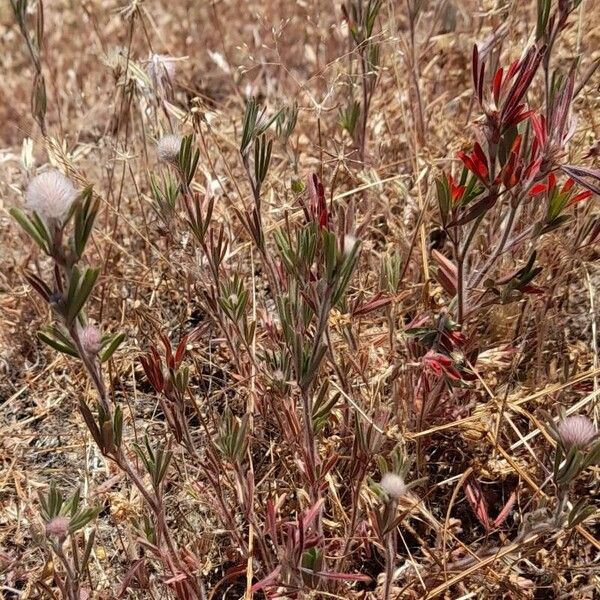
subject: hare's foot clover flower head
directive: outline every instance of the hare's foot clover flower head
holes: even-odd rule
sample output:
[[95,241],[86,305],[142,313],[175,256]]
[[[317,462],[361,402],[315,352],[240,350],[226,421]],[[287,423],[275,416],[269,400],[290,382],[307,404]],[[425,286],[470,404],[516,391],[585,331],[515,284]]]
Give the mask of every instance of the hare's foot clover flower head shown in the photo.
[[176,165],[178,162],[178,158],[182,142],[181,136],[174,134],[169,134],[159,138],[157,145],[157,153],[158,157],[161,161]]
[[381,480],[380,485],[384,492],[392,499],[397,500],[406,494],[407,490],[407,487],[402,477],[395,473],[389,472],[384,474]]
[[583,415],[576,415],[567,417],[560,422],[558,426],[558,432],[562,443],[566,451],[573,447],[584,448],[596,437],[598,432],[590,419]]
[[56,538],[60,541],[64,541],[68,534],[71,520],[68,516],[56,516],[46,523],[45,530],[46,536],[50,538]]
[[351,254],[359,240],[352,234],[346,234],[343,239],[343,246],[342,248],[343,254],[347,256]]
[[100,331],[93,325],[87,325],[80,331],[80,340],[84,351],[91,355],[97,355],[100,351],[102,343]]
[[29,184],[26,193],[26,206],[37,213],[47,222],[62,222],[69,212],[78,195],[77,191],[71,180],[56,170],[52,170],[40,174],[33,178]]

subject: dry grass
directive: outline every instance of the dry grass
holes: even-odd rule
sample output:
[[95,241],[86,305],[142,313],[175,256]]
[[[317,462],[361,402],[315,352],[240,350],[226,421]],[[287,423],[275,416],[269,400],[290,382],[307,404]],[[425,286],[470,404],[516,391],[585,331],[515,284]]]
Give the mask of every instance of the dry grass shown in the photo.
[[[449,1],[439,15],[428,1],[418,23],[413,60],[405,3],[384,1],[378,23],[382,66],[370,110],[365,166],[337,121],[346,96],[349,65],[355,56],[339,6],[333,2],[147,0],[126,6],[112,0],[76,2],[45,1],[44,69],[48,94],[47,135],[43,137],[29,110],[33,68],[8,3],[1,4],[0,157],[0,593],[6,598],[62,597],[53,582],[54,563],[43,540],[37,495],[53,481],[68,493],[79,485],[87,503],[101,507],[89,572],[93,598],[115,598],[128,571],[144,556],[147,581],[133,577],[123,598],[171,598],[164,571],[142,546],[134,522],[147,511],[142,498],[123,473],[97,449],[76,406],[80,397],[93,405],[97,396],[80,363],[42,344],[34,334],[50,321],[50,312],[22,277],[25,267],[48,274],[51,260],[35,250],[7,213],[10,207],[21,204],[29,173],[50,162],[81,183],[92,184],[102,204],[85,262],[103,268],[87,313],[107,331],[124,331],[127,341],[104,368],[112,399],[124,407],[127,443],[144,436],[169,444],[174,453],[165,499],[170,528],[205,583],[208,598],[251,598],[250,585],[269,574],[256,553],[253,562],[222,518],[221,505],[207,475],[208,445],[228,407],[236,416],[250,415],[249,451],[242,467],[252,481],[254,520],[235,514],[237,533],[251,549],[265,525],[267,499],[280,502],[279,520],[292,521],[315,501],[299,468],[300,455],[286,414],[302,415],[297,385],[278,392],[264,354],[277,348],[267,330],[275,300],[268,268],[236,213],[252,205],[252,195],[238,152],[246,96],[257,95],[270,110],[296,99],[300,116],[288,150],[275,142],[271,167],[263,189],[263,218],[270,254],[276,253],[272,235],[279,226],[299,227],[303,215],[290,183],[316,171],[337,216],[352,210],[362,249],[349,294],[356,305],[378,297],[383,256],[395,251],[401,256],[404,275],[388,306],[360,316],[336,310],[329,316],[328,345],[336,351],[327,356],[319,377],[330,380],[329,396],[340,394],[317,444],[322,461],[334,455],[340,460],[323,479],[322,544],[330,570],[336,571],[355,504],[359,512],[355,535],[359,540],[342,563],[343,572],[370,576],[371,583],[322,580],[316,590],[284,591],[280,597],[383,598],[384,549],[371,524],[382,502],[365,478],[381,479],[375,455],[388,458],[398,443],[416,460],[408,479],[428,478],[400,500],[401,523],[395,557],[396,574],[390,598],[592,598],[599,593],[597,515],[570,531],[517,533],[525,515],[554,494],[551,476],[554,443],[539,412],[559,407],[598,418],[597,292],[599,277],[596,247],[573,248],[574,235],[598,216],[597,197],[578,208],[567,228],[546,236],[537,250],[544,270],[541,296],[524,296],[518,303],[492,306],[468,323],[481,348],[469,394],[456,391],[456,408],[429,423],[410,417],[410,395],[421,367],[403,330],[413,319],[452,312],[451,297],[436,281],[431,236],[439,224],[434,178],[474,139],[478,129],[470,71],[472,45],[504,23],[503,64],[519,57],[535,25],[535,2]],[[247,319],[258,324],[250,346],[227,344],[226,333],[212,316],[204,292],[210,285],[206,261],[179,220],[163,225],[152,210],[148,173],[158,171],[154,141],[171,127],[184,134],[194,132],[202,155],[193,188],[211,187],[215,196],[213,229],[222,226],[229,244],[221,277],[239,275],[248,294]],[[201,417],[189,415],[197,457],[173,442],[165,417],[138,360],[162,333],[176,343],[187,333],[192,396]],[[581,55],[581,74],[599,57],[600,17],[594,0],[583,0],[555,52],[555,66],[569,67],[571,58]],[[177,57],[172,96],[164,112],[130,80],[125,87],[117,63],[143,65],[152,51]],[[569,163],[580,163],[600,134],[600,78],[596,71],[575,102],[577,129],[569,148]],[[354,420],[381,430],[381,448],[367,461],[364,484],[354,503]],[[517,499],[506,522],[486,533],[466,498],[467,482],[479,482],[493,519],[514,491]],[[234,468],[223,460],[221,488],[224,504],[239,509],[239,486]],[[599,467],[591,467],[577,481],[575,495],[597,504]],[[498,262],[501,273],[523,265],[522,255],[507,254]],[[484,247],[502,221],[494,215],[480,241]],[[413,70],[418,81],[425,133],[421,136]],[[528,99],[536,107],[543,94],[540,79]]]

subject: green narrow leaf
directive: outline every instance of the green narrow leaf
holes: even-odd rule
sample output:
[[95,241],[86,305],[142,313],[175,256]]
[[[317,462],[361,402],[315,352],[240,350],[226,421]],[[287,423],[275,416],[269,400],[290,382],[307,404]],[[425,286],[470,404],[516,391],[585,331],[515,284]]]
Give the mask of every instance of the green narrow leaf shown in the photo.
[[258,107],[255,98],[250,98],[247,103],[244,119],[242,137],[240,145],[240,151],[243,156],[246,152],[253,136],[256,125]]
[[76,513],[78,509],[80,500],[80,490],[81,489],[77,488],[73,495],[65,504],[66,509],[72,516]]
[[450,197],[448,182],[446,177],[436,178],[435,182],[437,191],[438,202],[442,223],[445,224],[448,216],[451,204]]
[[95,530],[92,530],[86,541],[85,546],[84,552],[81,559],[81,567],[82,571],[85,571],[94,545],[96,533]]
[[100,510],[99,508],[85,508],[75,515],[71,520],[69,527],[69,532],[72,534],[84,527],[99,514]]
[[77,266],[74,266],[71,272],[71,276],[69,282],[69,287],[67,293],[67,297],[65,302],[67,309],[73,302],[76,296],[79,287],[81,274]]
[[123,425],[123,413],[121,407],[117,406],[114,413],[113,422],[113,433],[115,446],[118,448],[121,446],[122,439]]
[[192,160],[190,166],[190,168],[188,176],[188,185],[190,185],[195,175],[199,161],[200,153],[198,149],[196,149]]
[[100,358],[101,362],[105,362],[111,358],[114,353],[123,342],[126,337],[124,333],[118,333],[111,338],[106,347],[101,353]]
[[305,372],[299,384],[302,389],[306,389],[306,388],[311,382],[313,380],[318,369],[327,350],[327,344],[322,343],[316,353],[311,363],[307,365]]
[[583,464],[583,468],[586,468],[590,466],[594,466],[600,464],[600,441],[596,442],[588,452],[584,460]]
[[37,337],[43,342],[60,352],[68,355],[74,357],[79,358],[79,355],[74,347],[67,345],[56,339],[51,336],[48,332],[41,331],[37,333]]
[[77,206],[75,214],[75,227],[74,231],[75,245],[75,250],[78,257],[82,256],[84,250],[92,230],[97,213],[99,209],[99,199],[93,197],[93,191],[91,186],[85,189],[82,194],[82,201]]
[[80,312],[89,297],[100,272],[100,269],[96,268],[87,268],[77,288],[71,297],[71,286],[69,289],[69,297],[67,305],[67,318],[68,322],[73,322]]
[[83,399],[79,399],[79,409],[94,440],[99,447],[102,448],[102,440],[100,432],[95,419],[89,408]]
[[49,234],[45,228],[45,234],[43,234],[25,214],[19,208],[14,207],[9,210],[10,215],[17,221],[22,228],[35,242],[45,253],[49,254],[50,243],[49,240]]
[[157,488],[163,480],[165,476],[171,461],[172,457],[172,453],[168,451],[164,453],[161,449],[161,454],[160,467],[157,463]]
[[26,271],[24,274],[24,276],[27,281],[46,302],[50,302],[49,301],[52,295],[52,291],[43,280],[33,273]]

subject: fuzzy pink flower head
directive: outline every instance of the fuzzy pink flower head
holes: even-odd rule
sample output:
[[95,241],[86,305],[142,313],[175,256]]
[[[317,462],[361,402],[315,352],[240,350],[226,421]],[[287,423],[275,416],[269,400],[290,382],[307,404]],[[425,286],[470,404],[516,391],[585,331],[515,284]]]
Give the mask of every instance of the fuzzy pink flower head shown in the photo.
[[47,537],[55,537],[60,540],[64,540],[69,532],[69,528],[71,521],[70,517],[64,516],[57,516],[53,518],[46,524],[45,531]]
[[568,450],[572,447],[577,447],[582,448],[586,446],[593,440],[597,433],[597,431],[592,421],[583,415],[570,416],[561,421],[558,426],[558,432],[561,440],[566,450]]
[[33,178],[29,184],[26,193],[26,207],[36,212],[47,221],[52,220],[57,220],[62,221],[69,211],[78,194],[77,190],[71,181],[57,170],[52,170],[40,174]]
[[403,479],[400,475],[390,472],[383,474],[380,484],[381,488],[388,494],[388,496],[396,500],[405,495],[407,490],[407,487]]
[[101,333],[94,325],[86,325],[81,331],[80,336],[80,340],[84,350],[88,353],[94,355],[98,354],[101,348]]
[[182,141],[181,135],[169,134],[159,138],[157,145],[157,153],[158,157],[161,161],[173,164],[177,164]]

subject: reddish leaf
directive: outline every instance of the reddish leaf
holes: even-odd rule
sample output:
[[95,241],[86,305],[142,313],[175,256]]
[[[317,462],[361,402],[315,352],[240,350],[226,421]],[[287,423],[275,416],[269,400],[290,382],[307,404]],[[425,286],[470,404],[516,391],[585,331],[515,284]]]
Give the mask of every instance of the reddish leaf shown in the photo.
[[480,172],[485,174],[485,179],[488,176],[487,157],[483,151],[479,143],[477,141],[474,145],[474,156],[476,161],[479,165]]
[[352,311],[352,316],[361,316],[388,305],[392,302],[392,297],[382,297],[381,294],[374,298],[362,304],[358,307]]
[[456,295],[458,282],[457,269],[456,265],[445,256],[437,250],[433,249],[432,252],[432,257],[438,265],[439,269],[438,268],[437,279],[447,293],[453,296]]
[[458,151],[458,156],[464,164],[468,170],[474,173],[476,172],[476,168],[474,163],[470,156],[465,153],[464,151],[460,151],[459,153]]
[[449,183],[452,201],[455,203],[461,199],[465,191],[466,187],[461,185],[457,184],[452,175],[448,175],[447,178],[448,183]]
[[478,482],[474,479],[471,479],[465,483],[464,488],[466,497],[470,504],[475,514],[484,527],[487,532],[491,529],[491,525],[488,510],[488,506]]
[[572,206],[574,204],[585,200],[592,196],[592,192],[588,190],[586,190],[576,195],[569,201],[568,206]]
[[501,66],[497,71],[494,77],[493,82],[493,93],[494,99],[496,106],[498,106],[503,77],[503,69]]
[[537,176],[541,167],[542,162],[542,158],[538,158],[530,163],[526,168],[523,174],[524,180],[530,182]]
[[278,578],[281,571],[281,566],[277,566],[275,569],[264,578],[252,586],[252,591],[254,592],[259,591],[265,588],[276,584]]
[[116,592],[116,597],[121,598],[125,593],[135,577],[136,577],[138,570],[144,565],[145,559],[143,558],[135,561],[131,568],[127,572],[124,577],[119,587]]
[[545,119],[543,115],[532,114],[530,120],[534,133],[539,144],[542,148],[545,144],[547,139],[545,123]]
[[424,368],[428,369],[438,376],[446,376],[452,380],[457,381],[461,379],[461,375],[455,367],[453,361],[447,356],[434,350],[430,350],[421,358]]
[[181,362],[185,353],[188,337],[186,334],[181,340],[178,345],[175,356],[175,365],[177,368]]
[[478,48],[476,43],[473,48],[472,59],[472,72],[474,88],[477,92],[479,85],[478,87],[479,64],[479,57]]
[[517,60],[513,61],[509,67],[507,74],[507,78],[506,79],[507,81],[512,79],[516,73],[519,67],[520,62],[517,58]]
[[167,366],[171,369],[175,369],[175,364],[171,344],[169,340],[166,335],[162,334],[160,336],[162,341],[165,348],[165,355]]
[[493,207],[498,197],[497,193],[486,196],[482,199],[474,203],[469,210],[465,212],[465,214],[454,222],[448,225],[453,227],[463,225],[469,223],[483,214]]
[[328,228],[329,224],[329,216],[326,204],[324,188],[317,175],[314,173],[308,177],[308,189],[310,201],[310,210],[312,218],[316,220],[321,228]]
[[514,504],[516,500],[516,491],[513,491],[510,496],[506,503],[492,524],[496,527],[499,527],[506,519],[510,513]]
[[501,121],[505,124],[512,122],[513,124],[517,113],[515,111],[528,89],[537,71],[546,50],[546,46],[540,47],[532,46],[528,51],[524,59],[519,63],[514,84],[507,94],[507,101],[502,110]]
[[529,196],[535,196],[540,194],[546,191],[548,187],[547,184],[543,183],[539,183],[537,184],[536,184],[531,188],[529,192]]
[[561,193],[563,193],[571,190],[575,182],[572,178],[568,178],[563,185],[561,189]]

